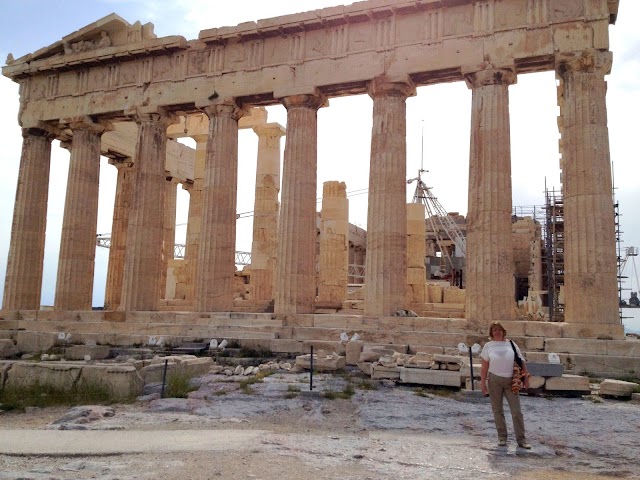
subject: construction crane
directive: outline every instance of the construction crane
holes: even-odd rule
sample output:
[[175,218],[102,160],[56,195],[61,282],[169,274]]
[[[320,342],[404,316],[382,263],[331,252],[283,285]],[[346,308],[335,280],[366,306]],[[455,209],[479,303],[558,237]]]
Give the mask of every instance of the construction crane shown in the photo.
[[421,203],[425,205],[427,221],[428,219],[431,229],[434,233],[440,250],[453,270],[453,263],[447,249],[442,241],[447,238],[442,238],[439,230],[443,230],[448,238],[455,244],[456,250],[460,253],[462,257],[466,257],[466,240],[459,227],[443,207],[427,185],[421,179],[422,173],[428,172],[421,168],[418,172],[418,176],[414,178],[407,180],[407,185],[416,182],[416,187],[413,198],[413,203]]
[[[237,251],[235,253],[235,265],[251,265],[251,252]],[[98,234],[96,237],[96,245],[99,247],[110,248],[111,244],[111,237],[109,232],[105,234]],[[174,244],[174,259],[183,259],[185,255],[185,244]]]
[[[632,306],[640,306],[637,294],[638,294],[637,289],[640,288],[640,283],[638,279],[638,272],[635,263],[635,257],[638,256],[638,247],[632,247],[626,247],[624,259],[623,257],[620,262],[618,273],[618,277],[621,279],[629,278],[624,275],[626,266],[630,263],[632,267],[631,288],[630,286],[631,295],[628,303]],[[624,306],[628,304],[620,296],[620,304]],[[634,292],[634,278],[635,280],[635,286],[636,290]],[[622,293],[622,287],[619,292]]]

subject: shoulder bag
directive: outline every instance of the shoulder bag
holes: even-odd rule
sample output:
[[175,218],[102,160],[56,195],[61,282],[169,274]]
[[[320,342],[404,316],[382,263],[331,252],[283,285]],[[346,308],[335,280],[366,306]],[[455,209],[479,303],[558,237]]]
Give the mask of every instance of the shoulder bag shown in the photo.
[[524,387],[524,381],[527,375],[523,371],[523,359],[519,356],[514,344],[513,341],[509,340],[511,345],[514,352],[514,360],[511,391],[514,393],[519,393]]

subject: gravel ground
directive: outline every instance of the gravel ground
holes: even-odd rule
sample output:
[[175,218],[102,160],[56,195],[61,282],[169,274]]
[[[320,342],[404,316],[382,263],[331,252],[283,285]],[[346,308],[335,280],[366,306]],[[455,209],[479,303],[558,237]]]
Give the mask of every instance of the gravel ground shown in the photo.
[[308,374],[277,373],[252,386],[253,394],[244,393],[238,385],[241,378],[210,375],[199,379],[199,388],[186,399],[163,399],[106,407],[36,409],[27,413],[5,413],[0,416],[0,431],[11,429],[56,429],[121,430],[123,435],[135,430],[158,431],[158,435],[170,435],[171,430],[265,430],[252,443],[238,447],[237,442],[220,451],[128,454],[101,456],[11,456],[0,453],[0,480],[32,479],[37,480],[98,478],[123,480],[160,478],[169,479],[334,479],[373,480],[393,478],[402,479],[573,479],[640,478],[640,458],[637,454],[637,444],[640,439],[640,403],[589,398],[521,397],[529,441],[533,447],[530,451],[517,448],[512,435],[506,448],[499,448],[488,399],[447,391],[432,391],[380,382],[375,390],[359,388],[362,379],[351,379],[356,388],[351,399],[330,399],[319,396],[318,392],[341,392],[349,382],[349,376],[314,375],[315,393],[308,393]]

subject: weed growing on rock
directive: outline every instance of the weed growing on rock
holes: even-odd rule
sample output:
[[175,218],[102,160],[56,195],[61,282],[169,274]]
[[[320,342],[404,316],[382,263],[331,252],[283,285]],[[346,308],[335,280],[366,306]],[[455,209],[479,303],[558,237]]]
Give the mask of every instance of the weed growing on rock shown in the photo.
[[191,376],[182,372],[173,372],[168,375],[167,382],[167,388],[165,391],[165,397],[174,398],[187,398],[189,392],[198,389],[190,384]]
[[124,401],[130,401],[130,399],[117,398],[104,386],[85,382],[81,382],[69,388],[63,388],[48,384],[42,384],[37,382],[30,386],[6,387],[0,391],[0,403],[4,411],[15,410],[23,410],[27,407],[45,407],[61,405],[75,406],[85,404],[106,405]]

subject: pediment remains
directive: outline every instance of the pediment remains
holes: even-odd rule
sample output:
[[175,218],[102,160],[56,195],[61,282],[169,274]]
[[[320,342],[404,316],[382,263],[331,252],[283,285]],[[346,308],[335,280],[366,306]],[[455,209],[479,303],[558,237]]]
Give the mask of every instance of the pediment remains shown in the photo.
[[132,25],[114,12],[64,37],[60,40],[35,52],[14,60],[8,60],[8,64],[14,63],[16,64],[55,57],[75,55],[82,53],[120,47],[124,45],[134,44],[157,38],[154,32],[154,25],[150,23],[143,24],[138,21]]

